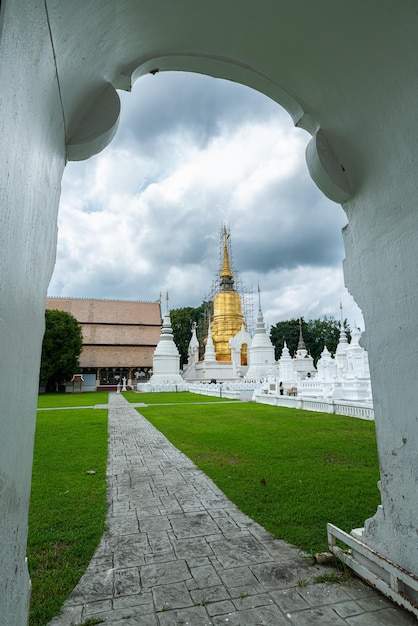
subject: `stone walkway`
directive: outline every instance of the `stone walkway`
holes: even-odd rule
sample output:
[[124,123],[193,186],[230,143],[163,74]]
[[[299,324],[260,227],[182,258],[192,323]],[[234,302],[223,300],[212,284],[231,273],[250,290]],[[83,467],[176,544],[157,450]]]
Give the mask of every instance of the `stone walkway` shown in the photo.
[[328,568],[310,564],[299,550],[275,539],[261,527],[238,510],[219,489],[119,394],[109,394],[109,419],[110,449],[108,464],[108,528],[86,572],[66,603],[60,616],[50,621],[50,626],[108,623],[114,626],[264,626],[405,626],[417,623],[415,619],[356,578],[344,585],[313,582],[318,575],[333,572]]

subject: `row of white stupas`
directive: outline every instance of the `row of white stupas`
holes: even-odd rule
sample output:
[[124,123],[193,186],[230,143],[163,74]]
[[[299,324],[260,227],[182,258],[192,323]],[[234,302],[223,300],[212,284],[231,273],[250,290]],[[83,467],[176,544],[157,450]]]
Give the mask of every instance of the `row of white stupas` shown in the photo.
[[[372,402],[372,397],[369,367],[367,352],[359,344],[361,332],[356,326],[352,331],[351,344],[347,339],[343,324],[341,323],[340,336],[334,359],[325,346],[314,370],[309,369],[313,362],[307,351],[301,333],[296,355],[292,358],[285,342],[281,356],[278,362],[278,376],[274,377],[276,382],[281,381],[285,390],[296,388],[299,396],[328,398],[367,402]],[[309,362],[309,366],[302,370],[303,360]],[[270,381],[272,377],[267,377],[265,384]]]
[[[153,373],[149,383],[146,387],[170,385],[183,386],[188,383],[209,383],[214,381],[225,383],[253,383],[259,387],[260,381],[267,389],[275,381],[277,388],[282,383],[284,391],[297,388],[298,395],[371,402],[371,387],[367,352],[359,344],[361,333],[357,327],[353,329],[351,343],[348,343],[342,322],[340,336],[334,359],[325,347],[315,369],[313,361],[307,350],[300,330],[299,343],[295,354],[292,358],[285,342],[279,361],[275,360],[274,349],[265,326],[260,299],[256,329],[252,338],[244,327],[229,341],[231,349],[231,362],[217,361],[211,334],[210,323],[203,361],[199,361],[199,344],[194,326],[188,350],[188,361],[182,376],[180,372],[180,355],[173,338],[167,295],[167,308],[164,316],[160,340],[155,350],[153,360]],[[247,344],[248,365],[241,365],[241,352],[243,344]]]

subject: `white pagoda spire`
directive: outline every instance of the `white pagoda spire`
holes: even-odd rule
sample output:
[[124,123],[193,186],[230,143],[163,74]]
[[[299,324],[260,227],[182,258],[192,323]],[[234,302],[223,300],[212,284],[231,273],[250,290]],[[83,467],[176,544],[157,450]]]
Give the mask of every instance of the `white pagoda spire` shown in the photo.
[[193,322],[192,327],[192,335],[189,344],[188,348],[188,352],[189,356],[199,351],[199,342],[197,336],[196,328],[196,324],[197,323]]
[[259,284],[258,286],[258,294],[259,306],[258,310],[257,319],[256,329],[254,335],[261,334],[266,335],[266,327],[264,321],[261,305],[261,292]]
[[297,373],[294,367],[293,360],[290,354],[286,341],[284,341],[284,345],[282,351],[279,361],[279,379],[283,384],[285,388],[294,386],[297,379]]
[[275,360],[274,347],[268,335],[264,321],[261,305],[261,295],[260,286],[258,286],[258,293],[259,305],[256,328],[248,353],[249,366],[245,378],[252,380],[261,380],[271,373],[277,371],[277,364]]
[[209,321],[208,329],[208,333],[205,351],[204,358],[204,362],[209,362],[216,361],[216,354],[211,332],[211,324]]
[[305,357],[308,353],[304,340],[302,332],[302,318],[299,318],[299,328],[300,326],[299,339],[295,357],[297,356],[301,357]]
[[342,314],[343,307],[341,301],[340,304],[340,317],[341,315],[340,324],[340,333],[339,342],[336,350],[337,354],[342,352],[345,351],[345,350],[348,345],[348,341],[345,330],[343,320],[343,312]]
[[150,384],[179,384],[183,382],[180,372],[180,357],[179,352],[173,338],[173,333],[170,316],[168,303],[169,299],[167,291],[166,300],[166,312],[163,319],[162,329],[159,342],[154,352],[153,359],[153,373],[150,380]]

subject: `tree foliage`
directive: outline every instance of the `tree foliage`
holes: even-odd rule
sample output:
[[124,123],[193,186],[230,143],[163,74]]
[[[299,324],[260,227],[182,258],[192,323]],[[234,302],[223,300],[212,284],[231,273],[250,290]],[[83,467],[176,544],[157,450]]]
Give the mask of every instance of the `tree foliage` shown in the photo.
[[176,309],[172,309],[170,312],[171,323],[173,331],[173,337],[178,349],[180,353],[180,362],[181,368],[187,362],[188,356],[188,347],[192,334],[192,325],[195,321],[196,325],[202,320],[206,309],[206,304],[204,301],[200,306],[195,308],[191,307],[184,307]]
[[69,313],[57,310],[45,310],[45,332],[43,341],[40,374],[40,379],[41,383],[45,384],[47,391],[56,391],[59,386],[64,382],[72,378],[79,368],[79,363],[78,359],[82,349],[82,334],[81,327],[77,320]]
[[270,337],[275,349],[275,356],[276,360],[280,357],[285,341],[292,357],[298,345],[299,333],[299,320],[295,319],[290,319],[290,320],[279,322],[275,325],[271,327],[270,333]]
[[[312,319],[305,322],[302,317],[302,332],[304,341],[307,349],[313,358],[315,365],[325,347],[325,345],[331,354],[335,353],[338,344],[340,333],[340,322],[332,317],[325,316],[321,319]],[[270,337],[275,349],[276,360],[280,357],[285,340],[292,357],[295,352],[299,341],[300,325],[298,319],[293,318],[289,320],[278,323],[271,328]],[[349,341],[351,340],[351,336],[349,327],[346,318],[343,323]]]

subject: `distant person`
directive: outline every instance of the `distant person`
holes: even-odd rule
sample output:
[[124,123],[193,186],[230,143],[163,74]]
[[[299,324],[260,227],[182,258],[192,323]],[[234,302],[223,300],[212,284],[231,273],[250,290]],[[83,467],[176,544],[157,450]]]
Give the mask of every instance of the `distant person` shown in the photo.
[[283,395],[284,393],[284,391],[283,382],[281,382],[280,381],[279,386],[280,395]]

